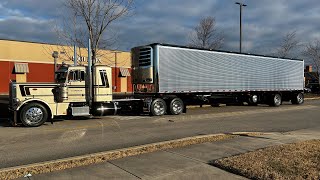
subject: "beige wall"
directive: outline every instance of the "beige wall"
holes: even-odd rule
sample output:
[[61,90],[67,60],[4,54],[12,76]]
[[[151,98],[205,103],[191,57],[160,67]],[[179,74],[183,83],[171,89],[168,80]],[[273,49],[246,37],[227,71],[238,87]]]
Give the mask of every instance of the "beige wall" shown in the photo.
[[[12,61],[29,62],[33,62],[46,63],[53,64],[53,59],[51,55],[53,51],[59,51],[60,55],[58,63],[62,63],[63,60],[66,64],[71,64],[73,63],[72,59],[73,55],[73,47],[67,46],[56,45],[37,43],[16,41],[6,40],[0,40],[0,61]],[[97,57],[101,62],[102,65],[107,65],[111,67],[115,67],[115,51],[103,50],[99,50],[97,53]],[[126,52],[116,51],[121,53],[117,53],[117,67],[124,67],[128,68],[131,67],[131,57],[130,52]],[[87,49],[81,49],[80,51],[78,47],[78,56],[82,56],[85,61],[87,60]],[[79,61],[80,64],[86,64],[86,62]]]
[[16,74],[16,82],[22,83],[27,82],[27,77],[25,73],[21,74]]
[[127,77],[122,77],[120,78],[121,82],[121,90],[119,91],[124,92],[128,91],[127,90],[127,80],[128,82]]

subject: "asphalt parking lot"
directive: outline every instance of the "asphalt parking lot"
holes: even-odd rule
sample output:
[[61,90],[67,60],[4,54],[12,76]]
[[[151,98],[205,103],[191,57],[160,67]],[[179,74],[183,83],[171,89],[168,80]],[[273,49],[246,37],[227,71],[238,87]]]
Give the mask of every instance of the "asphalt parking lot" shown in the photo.
[[170,116],[168,115],[160,117],[140,116],[111,116],[91,119],[87,118],[76,118],[69,120],[55,119],[53,126],[48,122],[43,126],[36,128],[12,127],[7,124],[4,111],[1,111],[0,142],[0,168],[32,163],[98,152],[144,144],[204,134],[223,133],[240,131],[283,132],[290,131],[320,126],[319,115],[320,100],[307,101],[304,105],[297,106],[286,103],[279,107],[258,106],[254,107],[248,106],[232,106],[193,108],[188,109],[188,113],[180,116]]

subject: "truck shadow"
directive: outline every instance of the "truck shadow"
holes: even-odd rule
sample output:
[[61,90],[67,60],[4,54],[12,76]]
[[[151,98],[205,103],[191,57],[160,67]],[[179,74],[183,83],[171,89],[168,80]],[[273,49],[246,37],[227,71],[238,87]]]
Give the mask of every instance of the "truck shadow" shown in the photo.
[[7,99],[2,99],[1,97],[0,102],[0,126],[3,127],[9,127],[11,126],[9,122],[9,114],[8,107],[9,103],[8,103]]

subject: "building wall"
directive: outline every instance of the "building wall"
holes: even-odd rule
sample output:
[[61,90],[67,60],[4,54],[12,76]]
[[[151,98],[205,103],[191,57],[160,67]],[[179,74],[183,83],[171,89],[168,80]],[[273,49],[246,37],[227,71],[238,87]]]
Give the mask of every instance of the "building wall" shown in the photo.
[[54,82],[54,66],[53,64],[35,63],[28,63],[29,67],[29,72],[31,73],[27,73],[27,82]]
[[9,90],[9,85],[10,80],[15,80],[16,78],[14,74],[12,73],[14,64],[10,62],[4,61],[0,62],[0,93],[2,94],[6,94]]
[[[15,82],[16,78],[16,74],[14,74],[14,64],[19,62],[28,63],[29,68],[29,72],[26,77],[26,82],[54,82],[54,61],[51,55],[53,51],[59,52],[58,64],[66,63],[67,64],[74,64],[73,59],[73,47],[31,42],[27,42],[8,40],[0,40],[0,94],[8,94],[10,80]],[[101,50],[97,53],[98,65],[105,65],[112,67],[113,75],[113,87],[115,82],[117,87],[113,92],[121,92],[121,78],[127,81],[122,80],[123,86],[127,85],[127,89],[126,92],[132,92],[131,77],[119,77],[119,67],[126,68],[131,72],[131,54],[128,52]],[[78,64],[83,65],[87,65],[87,50],[82,48],[77,50]]]

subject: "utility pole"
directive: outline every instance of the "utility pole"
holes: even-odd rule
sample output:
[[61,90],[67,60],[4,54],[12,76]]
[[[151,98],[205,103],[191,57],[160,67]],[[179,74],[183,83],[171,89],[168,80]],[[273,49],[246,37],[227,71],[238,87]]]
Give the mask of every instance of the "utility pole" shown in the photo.
[[75,44],[74,47],[74,66],[77,66],[77,49],[75,48],[77,48]]
[[89,37],[88,42],[88,68],[87,72],[88,78],[88,89],[87,94],[88,94],[86,98],[87,98],[87,101],[90,107],[92,104],[94,95],[93,92],[94,94],[94,89],[93,85],[94,81],[92,73],[93,68],[92,67],[91,47],[91,42]]
[[240,7],[240,46],[239,44],[240,48],[239,46],[239,51],[241,54],[242,50],[242,7],[244,7],[248,5],[241,3],[237,2],[234,4],[238,4]]

